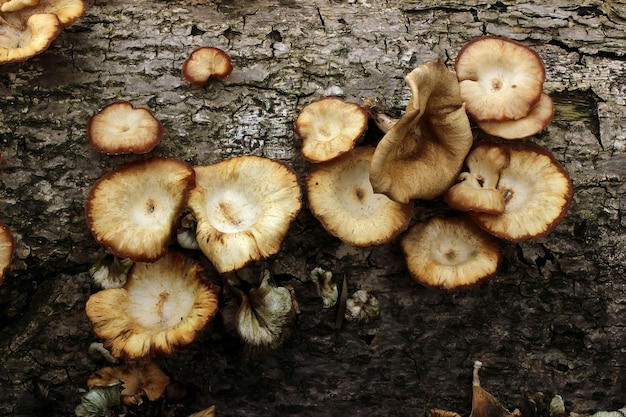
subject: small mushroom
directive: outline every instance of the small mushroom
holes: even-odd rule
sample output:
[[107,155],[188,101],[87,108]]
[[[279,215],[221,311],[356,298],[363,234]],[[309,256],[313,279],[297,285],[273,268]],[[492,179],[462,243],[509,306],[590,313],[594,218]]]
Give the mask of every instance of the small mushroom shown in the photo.
[[111,254],[105,254],[95,262],[89,271],[92,280],[102,289],[113,288],[122,288],[126,282],[128,273],[134,262],[128,258],[120,258]]
[[455,64],[455,68],[460,85],[461,98],[466,105],[467,113],[476,121],[492,121],[517,120],[527,116],[532,108],[540,99],[545,79],[545,69],[540,57],[536,52],[520,43],[506,38],[486,36],[474,39],[468,43],[459,51]]
[[302,154],[307,161],[316,163],[330,160],[351,150],[363,135],[368,125],[368,115],[364,108],[357,104],[347,102],[337,97],[326,97],[306,105],[300,112],[295,123],[295,131],[302,142]]
[[472,410],[469,417],[521,417],[522,415],[518,408],[511,412],[504,408],[500,403],[493,395],[482,388],[479,379],[478,372],[482,365],[481,361],[475,361],[474,365],[473,376]]
[[5,274],[12,261],[14,255],[15,247],[15,243],[14,238],[10,230],[7,225],[0,221],[0,286],[4,280]]
[[306,178],[306,190],[310,210],[328,232],[350,245],[357,246],[377,245],[389,242],[408,227],[413,207],[413,203],[399,203],[388,198],[385,194],[375,193],[369,179],[371,161],[374,154],[374,147],[356,147],[351,151],[335,159],[315,165]]
[[554,107],[553,102],[549,95],[542,93],[539,101],[532,107],[527,115],[517,120],[489,121],[476,121],[477,125],[488,134],[505,139],[517,139],[529,137],[540,132],[552,121],[554,113]]
[[462,211],[475,211],[495,214],[502,213],[505,208],[505,198],[497,188],[501,173],[509,163],[509,155],[507,149],[493,143],[485,141],[479,143],[471,150],[466,159],[467,172],[462,172],[459,176],[459,182],[450,188],[445,195],[446,202],[453,208]]
[[200,262],[188,258],[177,252],[171,251],[153,263],[135,263],[123,288],[106,289],[92,294],[87,301],[85,309],[95,334],[103,340],[105,345],[111,349],[111,353],[115,358],[136,359],[144,358],[152,355],[168,355],[176,348],[189,345],[216,313],[218,308],[218,289],[206,282],[206,273]]
[[499,214],[482,213],[475,211],[468,213],[480,227],[497,237],[517,242],[544,236],[556,227],[564,216],[573,198],[573,186],[568,173],[549,151],[541,146],[529,143],[508,143],[498,144],[506,150],[510,158],[509,164],[500,172],[497,188],[504,197],[505,205],[504,211]]
[[350,321],[354,321],[360,324],[370,324],[380,317],[380,305],[376,297],[371,293],[363,289],[359,289],[350,297],[346,301],[346,305],[345,318]]
[[481,281],[495,274],[501,258],[501,254],[497,239],[482,230],[467,216],[451,218],[444,218],[434,217],[423,223],[419,223],[411,227],[401,242],[401,247],[407,262],[409,271],[413,278],[425,286],[432,288],[441,288],[447,290],[475,285]]
[[405,80],[411,90],[412,95],[404,114],[387,132],[377,146],[371,162],[370,177],[374,192],[385,194],[394,201],[405,203],[412,199],[432,199],[445,193],[455,181],[473,141],[473,137],[467,115],[459,93],[459,85],[455,76],[441,61],[431,61],[417,68],[407,75]]
[[194,50],[184,62],[182,68],[182,75],[185,80],[191,84],[199,86],[203,86],[208,82],[209,78],[214,77],[220,79],[224,79],[231,74],[233,67],[230,56],[224,51],[215,47],[201,47]]
[[332,282],[333,275],[332,271],[326,270],[318,266],[313,269],[310,273],[310,277],[315,286],[317,294],[322,300],[324,308],[329,308],[335,306],[339,297],[337,285]]
[[82,0],[42,0],[38,1],[30,0],[25,1],[13,0],[0,3],[0,64],[25,60],[46,50],[63,29],[70,26],[85,13],[86,6]]
[[184,162],[170,158],[154,157],[143,161],[133,162],[106,174],[95,183],[87,198],[85,211],[90,229],[95,239],[113,254],[121,258],[129,258],[135,261],[146,262],[154,261],[164,254],[172,239],[178,217],[182,211],[186,200],[188,191],[194,185],[194,170]]
[[107,415],[113,409],[121,405],[121,398],[120,393],[122,388],[120,383],[104,387],[94,387],[80,396],[80,403],[75,409],[75,415],[78,417],[90,417]]
[[90,144],[100,152],[111,155],[132,153],[141,154],[149,152],[160,142],[164,133],[164,128],[161,122],[154,117],[151,111],[145,108],[135,108],[130,102],[122,101],[108,104],[96,114],[90,117],[87,124],[87,133]]
[[239,156],[207,166],[195,166],[196,186],[189,192],[188,205],[197,220],[196,238],[201,250],[213,264],[220,273],[233,271],[241,268],[249,262],[263,259],[278,252],[291,223],[301,208],[301,191],[295,171],[285,163],[256,156]]

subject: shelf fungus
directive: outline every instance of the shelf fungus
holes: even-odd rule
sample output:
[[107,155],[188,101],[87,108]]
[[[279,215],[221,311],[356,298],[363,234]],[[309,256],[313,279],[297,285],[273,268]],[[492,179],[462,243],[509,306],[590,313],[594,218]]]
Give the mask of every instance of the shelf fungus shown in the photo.
[[409,271],[413,278],[425,286],[432,288],[441,288],[447,290],[474,285],[496,273],[501,257],[501,253],[498,240],[480,228],[467,216],[444,218],[434,217],[423,223],[419,223],[411,227],[401,241],[401,247],[407,262]]
[[331,160],[351,150],[363,135],[368,125],[368,116],[366,110],[358,104],[347,102],[337,97],[326,97],[306,105],[300,112],[295,122],[295,131],[302,142],[302,154],[307,161],[316,163]]
[[460,85],[462,99],[467,107],[467,112],[482,130],[492,135],[507,139],[517,139],[527,137],[539,132],[549,124],[553,117],[554,109],[552,99],[542,91],[545,78],[545,69],[541,59],[537,53],[523,44],[506,38],[487,36],[474,39],[468,43],[460,50],[455,63],[455,68]]
[[0,286],[4,280],[5,274],[11,263],[13,259],[15,248],[15,241],[13,236],[10,230],[7,225],[0,221]]
[[220,311],[224,325],[228,332],[241,340],[251,350],[272,350],[281,345],[291,335],[291,328],[296,315],[296,305],[293,294],[289,289],[282,286],[277,286],[271,282],[271,273],[267,270],[262,270],[260,284],[251,288],[247,291],[241,288],[237,279],[232,282],[226,282],[224,292],[227,302]]
[[506,143],[486,146],[497,146],[509,154],[509,164],[500,171],[496,189],[503,195],[505,203],[504,212],[493,214],[474,211],[468,213],[478,225],[494,236],[516,242],[537,238],[546,235],[558,225],[564,216],[573,198],[573,185],[566,170],[546,148],[530,143]]
[[164,133],[164,128],[162,123],[157,119],[148,108],[136,108],[129,102],[121,101],[108,104],[97,113],[90,117],[87,124],[87,134],[90,145],[100,152],[111,155],[134,153],[139,154],[147,153],[160,143]]
[[196,186],[189,192],[188,205],[197,221],[196,237],[199,247],[220,273],[233,271],[241,268],[250,262],[267,258],[279,251],[283,239],[301,207],[301,191],[295,171],[285,163],[256,156],[240,156],[210,165],[194,167],[196,175]]
[[128,279],[124,287],[107,289],[92,294],[86,304],[86,312],[95,334],[104,341],[104,345],[111,349],[111,353],[114,357],[128,359],[138,359],[150,356],[168,355],[176,348],[188,345],[216,314],[218,307],[218,296],[219,290],[207,282],[204,269],[198,261],[192,260],[178,252],[170,251],[154,263],[135,263],[129,272]]
[[386,133],[377,146],[371,161],[370,178],[374,192],[385,194],[394,201],[406,203],[413,199],[432,199],[444,194],[455,181],[473,141],[469,120],[460,96],[459,85],[455,75],[440,61],[431,61],[415,69],[404,78],[412,95],[403,115]]
[[164,254],[172,240],[178,218],[183,210],[189,189],[194,186],[194,172],[192,167],[181,161],[162,157],[154,157],[143,161],[132,162],[106,174],[95,183],[87,198],[85,211],[90,229],[95,239],[111,253],[121,258],[129,258],[138,262],[153,262]]
[[84,14],[86,7],[85,3],[81,0],[0,0],[0,64],[23,61],[32,57],[46,50],[64,28],[69,27]]
[[194,50],[183,63],[182,70],[182,75],[184,79],[192,85],[201,86],[205,85],[211,77],[220,79],[224,79],[230,75],[233,69],[232,61],[229,55],[221,49],[214,47],[201,47]]
[[370,163],[375,152],[373,147],[364,146],[355,148],[351,151],[335,159],[315,165],[306,178],[306,190],[310,210],[328,232],[349,245],[362,247],[387,243],[404,231],[408,227],[413,208],[413,203],[399,203],[389,198],[384,194],[374,192],[369,179]]

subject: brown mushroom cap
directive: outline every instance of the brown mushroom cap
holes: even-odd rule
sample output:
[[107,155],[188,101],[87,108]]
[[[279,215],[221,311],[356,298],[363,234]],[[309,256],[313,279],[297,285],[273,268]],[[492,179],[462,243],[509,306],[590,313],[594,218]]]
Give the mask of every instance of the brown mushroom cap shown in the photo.
[[358,104],[346,102],[339,97],[326,97],[309,104],[301,110],[295,123],[295,131],[302,141],[302,155],[310,162],[323,162],[334,158],[351,150],[362,136],[368,125],[368,118],[367,111]]
[[407,228],[412,214],[413,203],[404,204],[393,201],[383,194],[375,193],[369,180],[370,163],[374,153],[374,147],[357,147],[336,159],[315,165],[306,179],[307,196],[310,210],[328,232],[352,246],[367,246],[387,243]]
[[485,121],[477,121],[478,126],[488,134],[505,139],[518,139],[528,137],[538,133],[546,127],[552,120],[554,113],[554,107],[553,102],[549,95],[542,93],[540,99],[530,110],[529,114],[517,120],[508,120],[495,122]]
[[81,0],[41,0],[33,5],[29,5],[31,1],[20,2],[16,1],[3,2],[0,18],[0,64],[25,60],[46,50],[52,42],[64,28],[68,27],[85,13],[85,3]]
[[0,221],[0,286],[4,280],[5,273],[12,261],[14,253],[14,248],[15,244],[13,236],[10,230],[7,225]]
[[169,355],[175,348],[187,345],[195,339],[196,335],[212,318],[218,310],[218,290],[204,281],[205,272],[200,263],[172,250],[154,263],[136,263],[131,270],[127,281],[123,288],[114,288],[102,290],[91,295],[86,304],[86,314],[91,322],[94,333],[103,340],[113,356],[129,359],[137,359],[153,355]]
[[211,165],[194,167],[196,175],[196,187],[189,192],[188,205],[197,220],[196,237],[201,250],[221,273],[239,269],[249,262],[265,258],[278,252],[291,223],[301,208],[301,192],[296,173],[285,163],[257,156],[239,156]]
[[490,142],[481,142],[474,147],[467,156],[465,164],[469,172],[462,172],[459,176],[459,182],[450,188],[445,195],[445,200],[452,208],[462,211],[475,211],[495,214],[503,212],[505,207],[504,197],[497,187],[501,172],[509,163],[508,151],[504,148]]
[[91,145],[100,152],[112,155],[131,153],[140,154],[150,152],[161,140],[164,133],[164,128],[161,122],[154,117],[151,111],[145,108],[136,108],[129,102],[123,101],[111,103],[89,118],[87,125],[87,134]]
[[475,39],[466,44],[460,51],[455,64],[455,68],[460,85],[462,100],[465,102],[468,114],[476,121],[491,121],[516,120],[526,116],[534,105],[539,101],[542,91],[545,78],[545,70],[540,57],[535,51],[519,43],[506,38],[492,37],[487,36]]
[[88,196],[86,203],[86,215],[91,232],[96,240],[116,256],[142,262],[154,261],[164,254],[175,230],[175,222],[183,209],[188,191],[194,185],[194,170],[184,162],[170,158],[155,157],[144,161],[133,162],[106,174],[95,183]]
[[500,250],[497,239],[482,230],[467,216],[453,218],[431,218],[427,222],[417,224],[411,227],[400,243],[406,259],[409,271],[414,278],[426,287],[448,289],[471,286],[495,274],[501,258]]
[[225,79],[232,72],[233,68],[232,62],[230,56],[224,51],[215,47],[202,47],[194,50],[184,62],[182,68],[182,74],[184,79],[188,82],[194,85],[202,86],[206,84],[211,76],[221,79]]
[[474,212],[469,213],[476,223],[490,233],[498,237],[517,242],[539,237],[548,233],[558,225],[564,216],[573,198],[573,188],[571,180],[565,169],[554,157],[550,152],[541,146],[529,143],[507,143],[499,145],[507,147],[510,158],[509,165],[501,172],[497,188],[503,194],[505,201],[505,210],[500,214],[493,214]]

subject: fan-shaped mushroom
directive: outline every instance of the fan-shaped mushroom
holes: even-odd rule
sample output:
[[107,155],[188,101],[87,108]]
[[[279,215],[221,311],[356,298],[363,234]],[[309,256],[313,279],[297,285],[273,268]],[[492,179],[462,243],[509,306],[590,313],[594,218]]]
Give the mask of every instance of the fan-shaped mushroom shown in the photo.
[[153,263],[136,263],[129,272],[128,279],[123,288],[110,288],[92,294],[86,304],[86,314],[91,322],[94,333],[103,340],[105,345],[110,348],[112,356],[133,359],[143,358],[152,355],[169,355],[175,348],[188,345],[212,318],[216,314],[218,307],[218,289],[207,283],[204,269],[198,261],[192,260],[177,252],[171,251]]
[[182,74],[184,79],[188,82],[194,85],[201,86],[205,85],[212,76],[221,79],[225,78],[232,72],[233,68],[232,62],[230,56],[224,51],[215,47],[201,47],[194,50],[184,62],[182,68]]
[[455,181],[473,141],[469,121],[459,94],[459,85],[455,75],[440,61],[433,61],[420,66],[407,75],[405,79],[411,90],[412,96],[402,117],[396,122],[379,142],[371,162],[370,177],[374,192],[385,194],[395,201],[405,203],[412,199],[431,199],[442,195]]
[[251,261],[263,259],[278,252],[291,223],[301,208],[301,192],[296,173],[287,164],[266,158],[254,156],[239,156],[207,166],[195,166],[196,186],[189,192],[188,205],[197,220],[196,236],[199,247],[220,273],[236,270]]

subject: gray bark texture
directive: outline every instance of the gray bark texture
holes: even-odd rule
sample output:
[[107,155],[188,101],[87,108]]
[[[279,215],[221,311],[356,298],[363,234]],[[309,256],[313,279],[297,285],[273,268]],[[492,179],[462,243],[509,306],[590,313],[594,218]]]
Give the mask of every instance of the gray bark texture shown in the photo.
[[[94,182],[107,171],[143,156],[106,156],[91,149],[86,136],[86,120],[110,102],[124,100],[150,108],[166,128],[162,142],[150,153],[207,165],[233,156],[253,154],[287,161],[303,179],[311,166],[303,159],[293,124],[303,105],[330,94],[358,103],[371,96],[393,115],[400,116],[410,96],[403,77],[418,65],[439,57],[452,69],[458,50],[470,39],[484,35],[507,36],[536,49],[546,65],[545,91],[555,100],[555,119],[542,133],[528,139],[550,149],[572,175],[575,199],[562,223],[547,237],[518,244],[503,242],[504,259],[496,276],[475,288],[451,292],[426,289],[410,278],[397,242],[374,247],[353,249],[327,233],[304,207],[279,251],[265,263],[280,279],[293,285],[302,310],[290,338],[275,352],[245,356],[216,324],[190,345],[159,361],[165,371],[190,392],[180,404],[148,403],[126,415],[186,415],[216,403],[218,416],[418,416],[435,407],[468,414],[471,408],[471,371],[474,360],[483,361],[482,383],[508,408],[522,407],[526,417],[542,414],[528,406],[528,393],[563,396],[568,414],[618,409],[626,404],[626,219],[626,127],[626,4],[611,0],[549,1],[372,0],[190,1],[107,0],[90,2],[85,15],[56,39],[47,51],[27,61],[0,66],[0,214],[16,237],[16,254],[0,291],[0,416],[71,416],[90,373],[104,365],[87,354],[89,344],[96,341],[83,307],[93,289],[87,270],[104,252],[89,233],[84,214],[84,200]],[[323,261],[337,278],[347,277],[349,294],[360,288],[374,293],[381,304],[381,318],[368,326],[346,322],[340,330],[334,328],[336,309],[323,309],[308,273]],[[193,48],[214,45],[230,53],[235,69],[226,81],[211,81],[206,87],[192,87],[181,78],[181,65]],[[448,210],[442,201],[417,203],[414,222]],[[374,144],[381,134],[371,125],[366,138]]]

